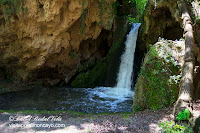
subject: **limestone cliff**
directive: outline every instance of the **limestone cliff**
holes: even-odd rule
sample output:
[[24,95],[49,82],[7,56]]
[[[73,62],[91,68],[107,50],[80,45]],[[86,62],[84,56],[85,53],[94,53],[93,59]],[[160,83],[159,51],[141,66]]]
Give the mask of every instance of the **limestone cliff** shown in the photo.
[[50,79],[65,79],[67,83],[74,74],[81,63],[102,58],[106,53],[106,48],[109,48],[111,44],[107,43],[112,36],[108,30],[111,30],[114,17],[112,5],[116,0],[58,0],[24,0],[23,7],[25,10],[10,16],[8,21],[6,14],[6,7],[1,4],[0,17],[0,69],[8,74],[14,79],[25,81],[35,79],[45,78]]

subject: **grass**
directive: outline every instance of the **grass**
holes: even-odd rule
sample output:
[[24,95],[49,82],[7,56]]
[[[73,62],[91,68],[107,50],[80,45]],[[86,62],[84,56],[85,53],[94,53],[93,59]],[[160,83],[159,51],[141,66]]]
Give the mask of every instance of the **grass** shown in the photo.
[[119,115],[124,118],[130,117],[129,116],[134,114],[134,112],[132,112],[126,113],[128,112],[120,113],[109,112],[99,113],[90,113],[78,112],[69,110],[67,111],[57,110],[55,111],[51,110],[53,111],[43,110],[0,110],[0,113],[8,113],[12,114],[16,113],[23,114],[62,114],[77,115],[86,115],[88,116],[99,115],[97,116],[102,115]]

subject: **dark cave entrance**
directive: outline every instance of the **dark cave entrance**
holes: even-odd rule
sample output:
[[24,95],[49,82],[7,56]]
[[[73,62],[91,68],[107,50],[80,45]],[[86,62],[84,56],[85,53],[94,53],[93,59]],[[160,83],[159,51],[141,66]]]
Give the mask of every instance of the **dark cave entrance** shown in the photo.
[[165,7],[166,8],[163,8],[157,9],[159,13],[160,12],[162,13],[158,16],[156,16],[162,20],[160,21],[165,23],[164,24],[163,26],[161,22],[161,26],[160,26],[162,30],[162,27],[164,27],[166,28],[163,28],[162,35],[160,37],[164,38],[168,40],[175,40],[180,39],[183,35],[183,29],[180,24],[181,23],[177,22],[170,11],[170,9]]
[[183,36],[183,29],[181,28],[179,23],[177,21],[174,25],[167,27],[166,28],[163,34],[163,38],[170,40],[174,40],[179,39]]

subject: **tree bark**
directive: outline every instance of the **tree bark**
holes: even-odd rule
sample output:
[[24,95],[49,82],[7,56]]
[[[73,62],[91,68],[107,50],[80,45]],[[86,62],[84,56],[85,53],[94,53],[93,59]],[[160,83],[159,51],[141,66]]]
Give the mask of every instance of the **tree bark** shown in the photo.
[[179,96],[174,109],[174,116],[176,116],[178,112],[179,111],[186,108],[188,108],[192,115],[192,106],[191,102],[192,98],[191,97],[191,93],[193,89],[193,81],[194,63],[194,47],[193,49],[194,43],[194,39],[193,32],[192,21],[188,11],[187,6],[184,0],[181,0],[181,5],[180,3],[182,14],[183,23],[182,21],[184,32],[183,38],[184,36],[185,40],[185,47],[184,64],[182,70],[182,79],[181,77],[180,85]]

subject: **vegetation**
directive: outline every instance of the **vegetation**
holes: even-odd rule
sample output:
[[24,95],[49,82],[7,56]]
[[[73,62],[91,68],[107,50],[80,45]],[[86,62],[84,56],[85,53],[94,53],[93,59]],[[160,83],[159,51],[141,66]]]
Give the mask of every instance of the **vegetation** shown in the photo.
[[181,121],[182,120],[189,120],[190,116],[190,111],[187,109],[183,110],[181,110],[181,113],[180,111],[177,117],[177,119]]
[[192,127],[188,124],[189,125],[183,125],[175,124],[175,122],[173,121],[168,122],[167,120],[167,122],[163,122],[159,123],[159,127],[162,128],[161,131],[163,133],[193,133]]
[[73,50],[71,50],[69,54],[70,58],[73,59],[75,58],[75,54]]
[[77,87],[80,88],[85,88],[90,87],[92,88],[96,86],[101,84],[104,77],[104,73],[103,73],[106,69],[107,65],[105,64],[104,60],[100,60],[102,61],[99,61],[93,69],[89,71],[80,73],[72,83],[71,86],[75,88]]
[[195,121],[193,129],[195,133],[199,132],[198,133],[200,132],[200,115]]
[[0,110],[0,113],[16,113],[23,114],[21,113],[26,114],[59,114],[63,113],[72,115],[85,115],[89,116],[96,115],[119,115],[124,118],[127,118],[133,114],[132,112],[128,113],[114,113],[110,112],[102,113],[88,113],[80,112],[69,110],[65,111],[61,110],[54,110],[56,111],[50,110],[52,111],[46,110]]
[[[112,26],[112,23],[113,17],[116,11],[116,7],[117,7],[115,3],[112,4],[111,2],[104,0],[100,0],[99,2],[98,0],[98,4],[99,16],[100,20],[99,25],[102,27],[104,27],[108,29],[109,30],[111,30]],[[87,7],[85,7],[87,2],[89,1],[87,0],[82,0],[82,14],[81,18],[82,22],[81,25],[81,30],[80,28],[79,34],[84,34],[85,29],[86,25],[85,22],[87,14],[87,10],[85,8]],[[105,22],[104,18],[104,14],[105,16],[107,15],[108,19],[107,17],[107,22]]]
[[[117,10],[120,5],[118,1],[115,1],[117,2],[111,4],[109,1],[104,0],[100,0],[99,2],[98,0],[98,6],[100,22],[99,23],[100,26],[105,27],[109,30],[111,30],[112,26],[112,24],[113,16],[117,16],[118,15]],[[122,3],[129,6],[129,8],[135,8],[136,6],[137,12],[137,13],[126,14],[129,21],[130,22],[132,22],[136,23],[140,22],[145,10],[148,0],[123,0]],[[82,0],[82,14],[81,18],[82,22],[80,32],[80,34],[84,34],[85,26],[85,21],[87,14],[87,9],[86,11],[85,6],[88,0]],[[106,19],[109,21],[105,22],[104,19],[104,18],[105,16],[109,17]],[[138,15],[135,15],[136,14]]]
[[[100,20],[99,25],[103,27],[105,27],[109,30],[111,30],[112,26],[112,24],[113,16],[114,16],[116,11],[116,7],[117,7],[115,3],[111,3],[110,1],[102,0],[100,0],[98,3],[99,16]],[[104,17],[107,16],[107,22],[105,22]]]
[[[136,1],[136,5],[139,15],[142,15],[144,13],[146,6],[146,5],[149,0],[135,0]],[[132,0],[132,1],[133,1],[133,0]]]
[[[126,29],[124,26],[124,18],[123,21],[119,20],[118,23],[120,23],[116,30],[115,34],[116,38],[116,40],[113,44],[108,53],[106,57],[99,61],[95,63],[96,62],[91,62],[87,65],[88,64],[81,65],[78,72],[80,73],[71,84],[72,87],[79,88],[90,87],[92,88],[98,86],[102,86],[103,83],[105,79],[107,68],[110,63],[112,59],[112,58],[116,58],[112,55],[119,50],[122,45],[121,44],[123,43],[125,35],[126,35]],[[91,68],[92,67],[94,68]],[[86,71],[87,70],[89,71]]]
[[81,28],[79,32],[80,34],[84,34],[86,24],[85,23],[86,15],[86,11],[85,7],[87,0],[83,0],[82,3],[82,14],[81,18],[82,22],[81,24]]
[[98,9],[99,7],[99,15],[100,21],[99,23],[102,27],[104,25],[103,20],[103,9],[106,3],[105,4],[105,0],[99,0],[101,1],[97,4],[99,4]]
[[135,93],[134,102],[133,106],[134,110],[153,109],[157,109],[161,108],[166,107],[173,104],[176,101],[178,93],[179,87],[180,76],[181,70],[177,62],[174,58],[174,55],[172,55],[172,51],[170,51],[170,45],[173,45],[168,42],[163,41],[158,43],[153,46],[150,46],[150,50],[147,54],[140,72],[135,88]]
[[9,20],[11,16],[11,15],[15,15],[21,11],[25,10],[25,8],[23,8],[24,0],[1,0],[0,3],[1,6],[3,7],[6,19],[7,20]]
[[[179,84],[181,76],[181,71],[182,71],[174,57],[174,55],[169,50],[174,44],[170,42],[163,41],[157,45],[150,46],[149,51],[144,61],[144,64],[141,68],[140,74],[135,88],[136,93],[133,106],[134,110],[142,110],[147,108],[152,110],[161,108],[166,107],[173,104],[176,100],[178,96]],[[91,62],[90,64],[80,65],[78,72],[80,73],[72,83],[72,87],[94,87],[101,84],[104,79],[105,72],[113,54],[115,52],[119,49],[121,45],[123,40],[123,36],[125,33],[121,34],[121,32],[117,31],[122,37],[113,44],[109,51],[108,55],[103,59],[97,62]],[[106,27],[109,31],[112,27],[113,14],[117,15],[117,8],[120,6],[119,1],[111,5],[108,0],[98,0],[99,19],[100,19],[99,25],[102,27]],[[11,16],[15,16],[19,13],[24,10],[23,5],[25,0],[0,0],[0,4],[4,12],[6,20],[9,20]],[[148,3],[148,0],[122,0],[121,2],[136,9],[137,15],[130,14],[126,15],[129,22],[141,22],[141,19],[145,13],[145,9]],[[162,132],[167,133],[171,133],[192,132],[191,125],[178,124],[173,121],[168,122],[163,122],[158,125],[162,128]],[[86,5],[89,0],[82,0],[82,14],[81,19],[82,21],[81,25],[80,34],[84,34],[86,23],[85,24],[87,13]],[[188,109],[184,109],[177,115],[176,119],[180,121],[188,121],[191,116]],[[35,111],[35,113],[67,113],[64,111]],[[76,56],[74,51],[70,51],[69,55],[73,60]],[[198,25],[200,22],[199,16],[195,16],[194,20]],[[122,114],[122,118],[127,118],[130,114]],[[19,111],[22,113],[34,113],[31,111]],[[109,18],[107,22],[103,21],[105,16]],[[198,36],[196,42],[199,42]],[[187,1],[191,3],[191,0]],[[193,70],[189,73],[193,73]],[[155,1],[155,7],[156,5],[156,0]],[[119,29],[123,32],[125,31]],[[5,88],[3,86],[2,90]],[[199,2],[199,0],[196,1]]]
[[132,22],[136,23],[141,22],[141,20],[144,14],[147,4],[149,0],[127,0],[129,1],[125,1],[127,2],[131,5],[129,6],[136,6],[137,14],[136,12],[137,15],[136,16],[133,14],[129,14],[128,17],[129,21]]
[[[63,111],[59,110],[54,111],[40,110],[0,110],[0,113],[6,113],[4,112],[9,113],[16,113],[31,114],[56,114],[65,113],[75,115],[87,115],[87,113],[80,112],[70,111],[72,110],[67,111]],[[89,113],[88,115],[90,115]]]

